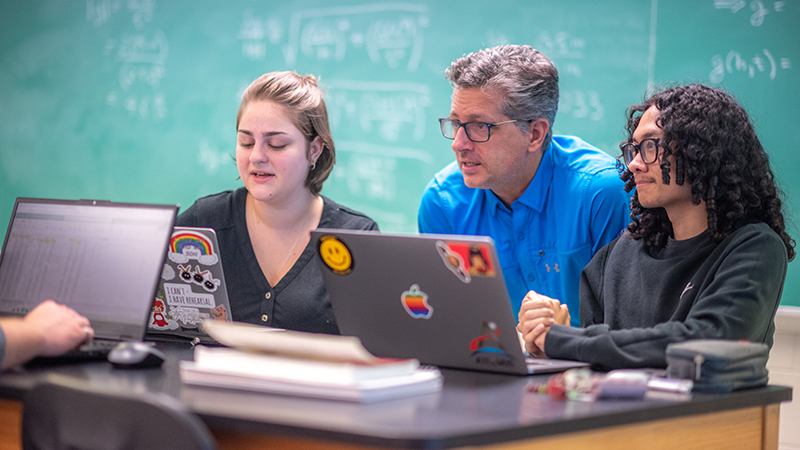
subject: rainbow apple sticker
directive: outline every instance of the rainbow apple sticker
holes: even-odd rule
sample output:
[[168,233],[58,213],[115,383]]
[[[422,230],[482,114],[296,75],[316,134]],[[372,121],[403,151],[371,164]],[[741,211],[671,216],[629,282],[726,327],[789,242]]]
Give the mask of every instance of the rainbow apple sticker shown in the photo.
[[410,316],[416,319],[427,319],[431,317],[434,308],[428,304],[428,295],[419,290],[419,285],[413,284],[408,291],[403,292],[401,299],[403,306]]

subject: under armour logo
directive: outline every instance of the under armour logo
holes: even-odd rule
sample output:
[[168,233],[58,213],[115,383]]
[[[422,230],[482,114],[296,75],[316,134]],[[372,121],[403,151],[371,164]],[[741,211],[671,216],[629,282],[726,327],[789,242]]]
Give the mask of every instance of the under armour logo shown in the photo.
[[688,291],[692,289],[693,287],[692,282],[688,283],[681,294],[680,298],[682,299],[683,295]]
[[[555,264],[553,268],[552,269],[556,271],[554,272],[560,272],[558,265],[559,264]],[[551,269],[549,265],[550,264],[546,264],[546,268],[548,273],[552,272],[551,271]]]

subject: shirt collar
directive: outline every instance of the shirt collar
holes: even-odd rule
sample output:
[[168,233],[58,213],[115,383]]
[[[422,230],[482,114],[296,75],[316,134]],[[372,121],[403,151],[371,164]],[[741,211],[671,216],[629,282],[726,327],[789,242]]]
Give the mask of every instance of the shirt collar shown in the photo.
[[[522,204],[538,212],[543,210],[552,180],[554,173],[554,160],[553,142],[552,142],[545,151],[533,179],[520,197],[512,204],[512,208],[517,203]],[[490,190],[486,190],[486,196],[489,207],[489,211],[495,216],[500,208],[507,209],[500,199]]]

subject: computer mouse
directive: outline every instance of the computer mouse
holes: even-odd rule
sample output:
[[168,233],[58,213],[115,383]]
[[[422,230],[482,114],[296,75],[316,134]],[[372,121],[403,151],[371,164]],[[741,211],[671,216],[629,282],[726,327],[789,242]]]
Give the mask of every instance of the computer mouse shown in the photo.
[[124,368],[128,369],[135,368],[148,368],[159,367],[167,357],[164,354],[153,346],[142,342],[122,342],[110,351],[107,358],[115,368]]

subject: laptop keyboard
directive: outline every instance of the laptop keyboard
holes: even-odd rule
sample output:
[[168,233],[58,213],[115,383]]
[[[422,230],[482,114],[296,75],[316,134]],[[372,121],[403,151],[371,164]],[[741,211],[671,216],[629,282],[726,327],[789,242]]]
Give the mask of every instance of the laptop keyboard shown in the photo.
[[71,350],[63,354],[57,356],[37,357],[25,364],[27,367],[45,367],[67,363],[91,360],[102,360],[106,359],[109,353],[119,342],[111,340],[98,340],[87,344],[77,349]]
[[80,352],[100,352],[104,351],[107,353],[112,349],[117,346],[120,342],[111,340],[93,340],[93,341],[84,345],[80,347],[75,351]]
[[110,351],[120,343],[120,341],[110,340],[93,340],[93,341],[82,346],[77,349],[71,350],[61,355],[51,358],[63,360],[82,359],[101,359],[106,357]]

